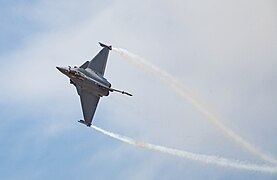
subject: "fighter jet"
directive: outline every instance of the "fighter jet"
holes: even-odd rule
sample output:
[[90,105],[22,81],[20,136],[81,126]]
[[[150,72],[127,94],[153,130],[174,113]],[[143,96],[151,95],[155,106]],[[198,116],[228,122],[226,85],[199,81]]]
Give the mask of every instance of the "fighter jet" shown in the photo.
[[76,87],[78,95],[80,96],[84,120],[79,120],[78,122],[82,123],[90,127],[92,122],[93,117],[95,113],[100,97],[109,95],[109,92],[117,92],[131,96],[133,95],[130,93],[112,88],[110,83],[105,77],[104,79],[104,74],[108,57],[109,51],[112,50],[112,46],[108,46],[104,44],[99,42],[100,46],[104,48],[90,61],[87,61],[79,67],[75,67],[71,68],[70,66],[66,67],[56,67],[58,70],[70,78],[70,83]]

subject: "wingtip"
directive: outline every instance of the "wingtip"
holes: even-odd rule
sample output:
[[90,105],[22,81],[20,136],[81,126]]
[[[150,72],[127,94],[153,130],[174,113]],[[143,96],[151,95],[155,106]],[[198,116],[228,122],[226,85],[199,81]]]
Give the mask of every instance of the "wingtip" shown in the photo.
[[87,122],[83,120],[81,120],[77,121],[89,127],[93,124]]
[[103,43],[99,42],[97,43],[99,43],[101,47],[108,48],[110,50],[112,50],[112,46],[111,45],[109,46]]

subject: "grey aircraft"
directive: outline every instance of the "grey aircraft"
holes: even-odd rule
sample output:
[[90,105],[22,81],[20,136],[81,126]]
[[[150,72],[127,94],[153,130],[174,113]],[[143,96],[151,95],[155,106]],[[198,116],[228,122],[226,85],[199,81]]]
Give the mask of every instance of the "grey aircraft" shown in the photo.
[[104,44],[99,42],[99,43],[103,48],[91,61],[87,61],[79,67],[70,68],[70,66],[66,67],[56,67],[58,70],[70,78],[70,83],[76,87],[78,95],[80,96],[84,120],[79,120],[78,122],[82,123],[90,127],[92,122],[93,117],[95,113],[100,97],[109,95],[109,92],[117,92],[131,96],[133,96],[130,93],[123,91],[111,88],[111,84],[105,77],[104,79],[104,74],[108,57],[109,51],[112,50],[112,46],[108,46]]

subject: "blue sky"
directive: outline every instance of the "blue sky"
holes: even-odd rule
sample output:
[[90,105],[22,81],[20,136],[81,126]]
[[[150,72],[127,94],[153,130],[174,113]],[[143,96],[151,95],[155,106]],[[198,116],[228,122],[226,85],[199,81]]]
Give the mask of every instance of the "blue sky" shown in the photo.
[[[93,57],[100,49],[98,41],[128,49],[175,76],[207,107],[217,114],[223,123],[264,153],[277,158],[277,143],[274,139],[276,135],[277,77],[277,38],[276,3],[272,1],[221,1],[217,0],[175,1],[90,1],[86,0],[78,1],[1,1],[0,8],[0,56],[2,69],[0,99],[0,112],[2,116],[0,126],[0,179],[186,179],[276,179],[276,175],[258,173],[207,165],[138,148],[122,143],[85,127],[76,122],[83,117],[76,91],[67,78],[56,70],[55,66],[79,65]],[[212,124],[189,103],[183,100],[169,88],[165,86],[154,77],[129,64],[118,54],[111,52],[106,72],[106,76],[116,88],[128,90],[135,95],[131,98],[116,93],[101,99],[95,117],[95,125],[114,132],[149,142],[198,153],[218,156],[261,164],[267,163],[250,153],[227,136]]]

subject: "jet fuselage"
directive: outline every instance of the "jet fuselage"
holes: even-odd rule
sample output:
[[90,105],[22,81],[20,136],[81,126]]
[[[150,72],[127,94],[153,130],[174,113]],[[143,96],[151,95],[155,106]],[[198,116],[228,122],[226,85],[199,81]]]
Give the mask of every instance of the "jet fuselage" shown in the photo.
[[109,95],[109,88],[111,87],[111,83],[110,83],[101,75],[94,71],[90,69],[77,68],[73,68],[57,67],[57,69],[61,71],[64,74],[69,77],[71,81],[70,82],[77,87],[76,85],[79,85],[82,89],[95,95],[100,97]]

